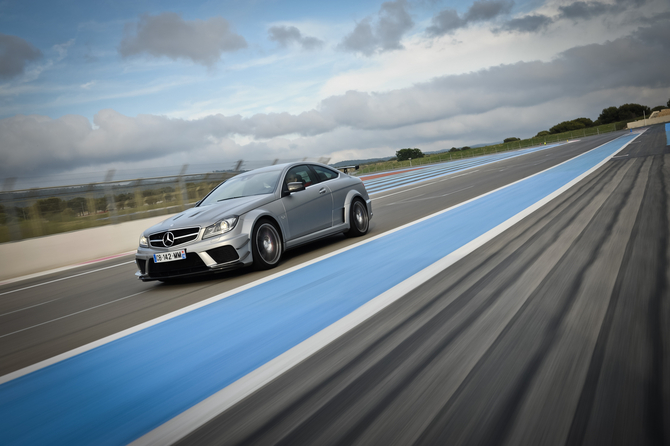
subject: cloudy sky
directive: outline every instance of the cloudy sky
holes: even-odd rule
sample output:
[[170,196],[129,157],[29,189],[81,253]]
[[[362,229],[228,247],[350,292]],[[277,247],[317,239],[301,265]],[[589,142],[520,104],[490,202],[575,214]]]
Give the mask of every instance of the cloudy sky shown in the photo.
[[670,97],[670,3],[666,0],[613,0],[593,1],[553,0],[403,0],[384,2],[366,0],[329,2],[260,0],[218,1],[129,1],[69,2],[2,0],[0,4],[0,181],[10,176],[33,180],[52,175],[73,183],[85,173],[115,168],[119,172],[175,173],[186,162],[190,173],[232,164],[236,159],[259,160],[330,157],[332,161],[393,155],[398,148],[418,147],[425,151],[503,140],[506,136],[529,137],[563,120],[584,116],[595,119],[604,107],[630,102],[664,106]]

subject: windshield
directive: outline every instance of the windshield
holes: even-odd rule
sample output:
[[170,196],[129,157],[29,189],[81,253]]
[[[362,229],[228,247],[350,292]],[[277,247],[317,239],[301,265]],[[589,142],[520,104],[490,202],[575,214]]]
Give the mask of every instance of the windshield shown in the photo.
[[237,198],[258,195],[269,194],[274,192],[279,180],[281,169],[276,170],[246,173],[233,177],[226,181],[214,190],[201,204],[201,206],[213,204],[222,201]]

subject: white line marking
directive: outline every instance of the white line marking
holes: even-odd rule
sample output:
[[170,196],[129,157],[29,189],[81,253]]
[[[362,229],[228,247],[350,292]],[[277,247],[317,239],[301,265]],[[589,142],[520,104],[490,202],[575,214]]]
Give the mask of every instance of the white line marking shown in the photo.
[[21,281],[28,280],[34,278],[65,271],[71,269],[78,268],[97,263],[115,258],[121,257],[133,254],[137,251],[133,250],[119,254],[104,257],[104,258],[94,260],[57,268],[45,271],[22,276],[6,280],[0,282],[0,286],[2,286]]
[[70,314],[54,319],[38,324],[28,327],[9,333],[0,336],[2,338],[25,331],[54,322],[60,320],[94,309],[127,299],[144,293],[149,290],[146,290],[141,292],[137,293],[121,298],[111,301]]
[[0,314],[0,318],[1,317],[15,313],[22,311],[39,306],[52,302],[63,299],[64,297],[61,298],[53,299],[45,302],[22,308],[9,312],[2,314]]
[[119,266],[135,263],[134,259],[133,261],[125,262],[89,271],[49,281],[41,283],[18,289],[12,290],[6,292],[0,293],[0,296],[17,292],[41,286],[65,280],[89,274],[112,268]]
[[[371,198],[375,200],[386,198],[395,195],[403,193],[420,188],[428,186],[432,184],[449,180],[471,174],[480,171],[478,170],[473,171],[454,176],[448,176],[448,178],[444,178],[437,180],[434,179],[442,177],[438,177],[430,178],[423,181],[435,180],[435,181],[415,187],[392,193],[384,196]],[[381,191],[370,194],[370,196],[374,195],[378,193],[382,193],[384,191]]]
[[475,186],[469,186],[464,188],[444,194],[433,196],[421,198],[413,197],[415,198],[409,198],[400,201],[378,206],[379,208],[384,207],[400,204],[407,203],[413,203],[418,201],[422,201],[434,199],[443,197],[451,195],[471,188]]
[[[245,290],[298,270],[318,262],[371,242],[422,222],[436,216],[452,210],[478,199],[550,170],[599,148],[615,140],[612,140],[562,163],[544,170],[461,203],[375,236],[324,255],[306,262],[249,283],[237,288],[183,308],[87,344],[0,377],[0,385],[93,349],[138,332],[158,324],[214,303]],[[609,157],[602,162],[591,170],[595,169],[609,159]],[[269,362],[274,364],[282,355]],[[170,442],[178,441],[178,438],[173,438]]]
[[[517,223],[569,189],[607,162],[613,156],[609,156],[592,168],[554,192],[467,244],[366,303],[351,313],[216,393],[131,443],[132,446],[159,445],[171,444],[178,441],[276,378],[338,338],[441,272]],[[479,198],[476,198],[403,226],[410,226]],[[482,197],[559,166],[560,164],[482,195]],[[630,142],[621,147],[617,153],[627,146]]]

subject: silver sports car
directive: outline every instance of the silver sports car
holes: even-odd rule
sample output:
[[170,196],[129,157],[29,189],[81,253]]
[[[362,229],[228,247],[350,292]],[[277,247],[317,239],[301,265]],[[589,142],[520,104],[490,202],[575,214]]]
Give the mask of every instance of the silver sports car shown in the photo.
[[367,233],[372,212],[371,201],[361,180],[318,163],[299,162],[261,168],[238,175],[220,184],[193,207],[148,229],[141,235],[135,261],[140,270],[135,275],[142,280],[163,280],[251,265],[258,269],[269,269],[278,264],[284,251],[320,238],[340,233],[356,237]]

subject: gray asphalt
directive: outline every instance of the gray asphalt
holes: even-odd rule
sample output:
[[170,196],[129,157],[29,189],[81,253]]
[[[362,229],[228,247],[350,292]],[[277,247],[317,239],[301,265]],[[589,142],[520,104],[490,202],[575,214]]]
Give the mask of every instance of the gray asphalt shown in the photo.
[[[458,444],[545,443],[614,443],[635,438],[649,444],[664,444],[668,438],[668,352],[667,169],[664,133],[654,127],[629,148],[582,183],[400,301],[186,438],[185,443],[250,444],[363,444],[454,443]],[[234,288],[274,272],[237,272],[170,285],[136,282],[132,256],[0,287],[0,376]],[[531,154],[374,196],[371,237],[558,164],[618,136],[610,134]],[[282,270],[361,240],[336,237],[287,253]]]
[[183,444],[352,444],[577,445],[665,445],[670,441],[670,329],[668,215],[670,159],[663,130],[657,126],[580,184],[436,277],[185,438]]

